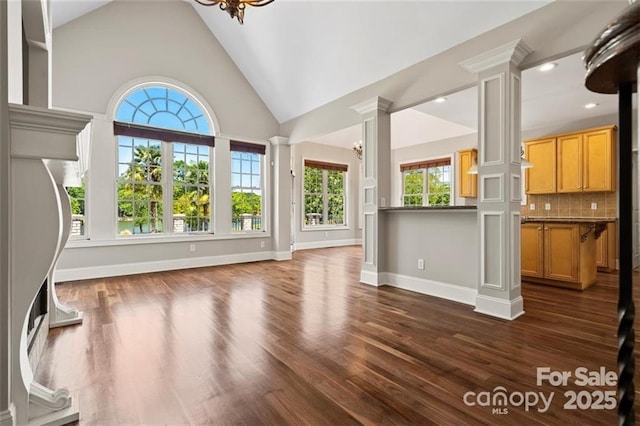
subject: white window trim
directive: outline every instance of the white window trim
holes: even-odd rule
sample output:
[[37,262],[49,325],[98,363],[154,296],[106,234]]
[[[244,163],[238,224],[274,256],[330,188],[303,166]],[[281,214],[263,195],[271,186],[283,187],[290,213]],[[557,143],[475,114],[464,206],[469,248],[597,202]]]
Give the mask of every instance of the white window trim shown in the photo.
[[[234,231],[232,228],[231,232],[236,235],[262,234],[265,233],[268,226],[267,203],[267,193],[266,189],[267,183],[266,162],[269,155],[269,144],[264,144],[266,149],[265,154],[261,156],[260,166],[261,192],[261,229],[257,230],[242,230]],[[231,169],[230,173],[233,175],[232,166],[232,153],[237,151],[230,150],[230,158],[229,158]],[[232,209],[233,205],[232,200],[230,200],[229,208]],[[232,183],[231,194],[233,194],[233,185]],[[233,178],[231,175],[231,182],[233,182]]]
[[[401,206],[404,206],[404,172],[400,171],[400,167],[404,164],[430,161],[448,158],[450,159],[450,201],[449,206],[456,206],[456,165],[454,161],[455,157],[455,153],[445,153],[443,154],[420,158],[419,159],[403,160],[398,161],[394,169],[400,173],[400,200]],[[423,176],[424,181],[423,184],[423,200],[422,207],[428,207],[428,183],[427,179],[428,173],[424,173]]]
[[[302,168],[301,175],[301,206],[300,210],[301,214],[301,231],[305,232],[314,231],[340,231],[349,230],[352,229],[348,220],[349,214],[348,205],[349,207],[349,196],[348,191],[350,174],[349,169],[350,165],[335,160],[314,158],[305,158],[302,158],[301,166]],[[344,223],[337,225],[329,225],[325,224],[319,225],[305,225],[305,218],[306,213],[305,206],[305,191],[304,180],[305,162],[306,160],[315,161],[319,161],[329,163],[344,164],[348,166],[347,172],[343,172],[345,175],[343,184],[344,208]],[[324,176],[327,170],[323,170],[323,210],[328,215],[327,181]]]

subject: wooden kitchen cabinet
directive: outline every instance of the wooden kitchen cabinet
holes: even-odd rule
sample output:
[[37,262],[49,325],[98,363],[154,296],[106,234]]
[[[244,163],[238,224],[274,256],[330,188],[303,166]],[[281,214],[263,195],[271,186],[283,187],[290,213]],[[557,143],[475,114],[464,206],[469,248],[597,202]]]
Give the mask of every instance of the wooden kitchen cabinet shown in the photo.
[[477,197],[477,174],[468,174],[467,172],[472,165],[477,163],[477,149],[469,149],[467,150],[463,150],[458,152],[459,165],[458,170],[458,186],[459,190],[458,193],[460,197]]
[[596,264],[598,271],[607,272],[613,272],[616,268],[616,249],[617,245],[616,222],[610,222],[600,236],[596,241]]
[[526,223],[521,225],[521,274],[524,276],[543,278],[544,274],[543,266],[544,262],[543,255],[544,251],[543,240],[543,227],[542,223]]
[[521,273],[523,280],[581,290],[590,286],[595,282],[596,274],[596,247],[593,224],[529,222],[522,225],[521,240]]
[[586,192],[604,192],[615,191],[616,155],[615,145],[616,137],[616,126],[607,126],[525,141],[525,157],[535,166],[526,170],[526,193],[533,194],[565,193]]
[[529,162],[533,164],[533,167],[525,169],[525,190],[527,194],[547,194],[556,192],[556,138],[552,137],[527,141],[525,144],[525,157]]

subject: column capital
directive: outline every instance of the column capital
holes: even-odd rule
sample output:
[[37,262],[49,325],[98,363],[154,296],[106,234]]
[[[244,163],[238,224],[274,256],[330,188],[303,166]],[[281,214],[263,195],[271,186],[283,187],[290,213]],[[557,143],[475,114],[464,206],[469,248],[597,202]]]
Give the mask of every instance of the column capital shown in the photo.
[[385,112],[387,112],[392,102],[384,98],[380,97],[375,97],[352,106],[351,108],[361,114],[365,114],[374,111],[379,110]]
[[511,63],[517,66],[523,61],[526,56],[533,51],[522,39],[517,39],[471,58],[464,61],[459,64],[470,72],[478,73],[495,66],[507,63]]
[[268,139],[270,141],[272,145],[289,145],[289,137],[275,136]]

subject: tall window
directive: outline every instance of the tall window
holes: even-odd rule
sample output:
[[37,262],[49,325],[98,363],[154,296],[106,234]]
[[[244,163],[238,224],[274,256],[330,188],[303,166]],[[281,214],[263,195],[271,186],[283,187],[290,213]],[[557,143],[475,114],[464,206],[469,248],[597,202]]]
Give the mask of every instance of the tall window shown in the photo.
[[304,225],[310,227],[322,225],[345,225],[345,190],[347,165],[305,160],[304,181]]
[[402,164],[400,167],[403,177],[403,193],[402,200],[404,206],[448,206],[451,202],[451,162],[450,158],[442,158],[444,159],[431,160],[406,164]]
[[262,189],[263,161],[266,150],[265,146],[251,143],[231,141],[230,145],[231,153],[232,193],[232,231],[263,231],[263,193]]
[[134,91],[127,95],[118,106],[114,128],[118,141],[118,231],[119,235],[197,232],[206,232],[210,230],[212,207],[210,193],[210,162],[214,141],[209,124],[199,105],[187,95],[173,88],[160,86],[147,86]]
[[65,187],[70,201],[71,206],[72,220],[70,238],[86,236],[86,212],[85,208],[86,200],[86,181],[83,179],[80,187]]

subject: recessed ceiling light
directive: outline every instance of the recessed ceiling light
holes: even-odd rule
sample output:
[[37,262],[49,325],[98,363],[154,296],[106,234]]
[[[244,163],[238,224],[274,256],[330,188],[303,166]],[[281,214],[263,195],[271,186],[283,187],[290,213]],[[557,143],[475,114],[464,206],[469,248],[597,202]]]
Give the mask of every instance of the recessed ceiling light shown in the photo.
[[542,65],[537,69],[542,72],[548,72],[558,66],[556,65],[558,64],[549,62]]
[[599,105],[596,103],[589,103],[584,105],[584,108],[589,109],[591,109],[596,107]]
[[448,99],[445,97],[438,97],[440,98],[436,98],[435,101],[437,103],[442,103],[446,101]]

